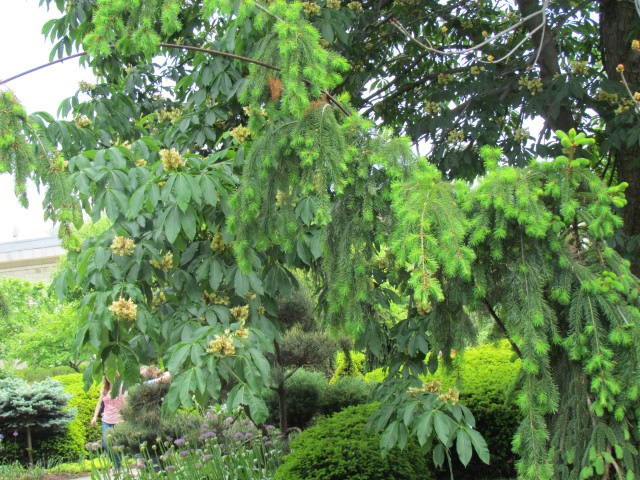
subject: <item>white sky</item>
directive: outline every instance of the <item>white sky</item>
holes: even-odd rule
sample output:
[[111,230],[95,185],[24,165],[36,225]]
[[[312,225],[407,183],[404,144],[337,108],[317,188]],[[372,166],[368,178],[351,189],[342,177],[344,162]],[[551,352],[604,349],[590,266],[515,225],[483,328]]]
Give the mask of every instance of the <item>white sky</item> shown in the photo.
[[[0,79],[8,78],[29,69],[48,62],[51,45],[40,32],[47,19],[60,17],[59,12],[54,8],[48,12],[45,7],[40,8],[37,0],[1,0],[0,10]],[[77,58],[66,62],[55,65],[10,82],[5,86],[0,86],[2,90],[8,87],[13,90],[28,112],[45,111],[55,116],[59,103],[76,92],[80,80],[92,81],[92,73],[81,68]],[[53,226],[50,222],[44,223],[40,199],[34,185],[29,185],[28,193],[31,207],[27,210],[19,205],[13,192],[13,178],[7,174],[1,174],[0,179],[0,242],[44,237],[51,235]],[[18,237],[14,238],[14,229],[19,230]]]

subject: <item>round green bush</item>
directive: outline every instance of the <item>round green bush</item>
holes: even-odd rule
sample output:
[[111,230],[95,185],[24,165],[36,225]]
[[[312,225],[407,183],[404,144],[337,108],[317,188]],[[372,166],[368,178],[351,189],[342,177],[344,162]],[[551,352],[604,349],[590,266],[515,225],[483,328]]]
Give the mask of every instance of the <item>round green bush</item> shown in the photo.
[[[310,371],[300,368],[289,378],[285,381],[287,418],[288,428],[305,428],[320,411],[320,407],[322,402],[322,397],[328,386],[327,378],[323,374],[319,372]],[[267,393],[265,398],[269,411],[269,415],[268,422],[278,426],[280,419],[278,397],[274,392]]]
[[377,404],[367,404],[347,408],[331,417],[322,419],[314,426],[301,433],[291,444],[292,453],[286,456],[283,464],[277,469],[275,480],[426,480],[431,478],[426,454],[421,451],[415,441],[410,441],[404,450],[393,449],[385,458],[380,455],[380,435],[365,431],[366,422],[373,411],[377,408]]
[[365,381],[362,377],[341,377],[335,382],[329,385],[321,397],[320,413],[327,416],[339,412],[345,408],[370,402],[372,399],[373,384]]

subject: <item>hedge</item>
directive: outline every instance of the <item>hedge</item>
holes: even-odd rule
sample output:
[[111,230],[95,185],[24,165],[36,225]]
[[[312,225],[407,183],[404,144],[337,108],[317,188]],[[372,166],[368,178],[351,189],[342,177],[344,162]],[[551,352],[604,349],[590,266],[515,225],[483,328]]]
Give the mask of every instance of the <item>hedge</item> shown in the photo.
[[276,471],[275,480],[426,480],[431,478],[426,454],[422,452],[414,438],[402,451],[395,449],[383,457],[380,452],[380,435],[365,431],[365,426],[369,417],[378,406],[377,404],[366,404],[347,408],[331,417],[319,420],[317,424],[301,433],[290,445],[292,453],[286,456],[283,464]]

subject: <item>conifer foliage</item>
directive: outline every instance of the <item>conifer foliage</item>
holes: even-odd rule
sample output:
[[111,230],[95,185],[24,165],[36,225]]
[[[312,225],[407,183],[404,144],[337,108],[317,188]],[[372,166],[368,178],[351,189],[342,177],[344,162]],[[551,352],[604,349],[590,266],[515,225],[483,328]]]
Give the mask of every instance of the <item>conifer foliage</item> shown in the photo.
[[[608,187],[591,171],[581,153],[594,141],[574,131],[557,133],[564,155],[519,168],[508,166],[499,149],[482,148],[487,173],[472,183],[446,180],[434,165],[412,154],[408,142],[365,120],[349,107],[348,95],[332,96],[348,66],[344,59],[320,45],[323,39],[307,20],[310,2],[206,0],[202,2],[79,0],[48,28],[65,45],[85,43],[91,64],[103,74],[100,86],[82,86],[90,101],[66,103],[79,116],[72,125],[42,115],[28,117],[6,92],[0,119],[1,159],[4,171],[18,172],[18,181],[30,175],[56,196],[50,207],[65,222],[76,203],[95,220],[106,213],[112,225],[106,231],[79,244],[71,241],[68,266],[53,283],[60,296],[80,295],[90,313],[77,342],[97,355],[85,380],[119,371],[126,382],[137,382],[139,364],[161,356],[174,377],[164,404],[169,410],[223,395],[230,408],[244,404],[258,423],[268,414],[261,393],[271,383],[267,358],[281,334],[276,299],[295,287],[294,267],[312,270],[322,282],[321,306],[336,326],[358,331],[366,348],[381,358],[385,338],[378,313],[400,294],[407,299],[407,316],[392,327],[388,377],[378,392],[381,405],[369,423],[382,433],[383,450],[406,446],[412,435],[443,466],[454,448],[463,464],[475,453],[487,463],[490,455],[470,411],[459,403],[457,390],[442,391],[436,382],[424,384],[417,378],[476,337],[471,315],[490,315],[523,360],[516,398],[524,419],[514,439],[520,479],[617,477],[631,479],[639,471],[640,357],[638,281],[608,243],[621,223],[613,209],[624,205],[625,184]],[[251,66],[227,59],[203,60],[204,52],[184,53],[177,39],[252,57]],[[59,181],[37,173],[43,144],[60,146],[51,158],[63,158]],[[141,65],[124,69],[122,62],[142,63],[162,51],[169,60],[155,70]],[[169,96],[146,95],[158,91],[162,73],[178,82]],[[93,19],[87,26],[73,21],[80,16]],[[74,238],[70,222],[65,238]]]

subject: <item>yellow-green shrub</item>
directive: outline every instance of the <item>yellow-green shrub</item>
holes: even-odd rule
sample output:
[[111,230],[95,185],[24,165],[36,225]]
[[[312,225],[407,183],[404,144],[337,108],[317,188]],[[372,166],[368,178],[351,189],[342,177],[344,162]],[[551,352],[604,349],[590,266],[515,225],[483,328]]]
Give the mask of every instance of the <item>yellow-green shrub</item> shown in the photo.
[[357,351],[349,351],[349,357],[346,356],[344,351],[339,351],[336,356],[336,367],[333,376],[329,383],[335,383],[340,377],[347,377],[362,376],[365,369],[365,357],[364,353]]

